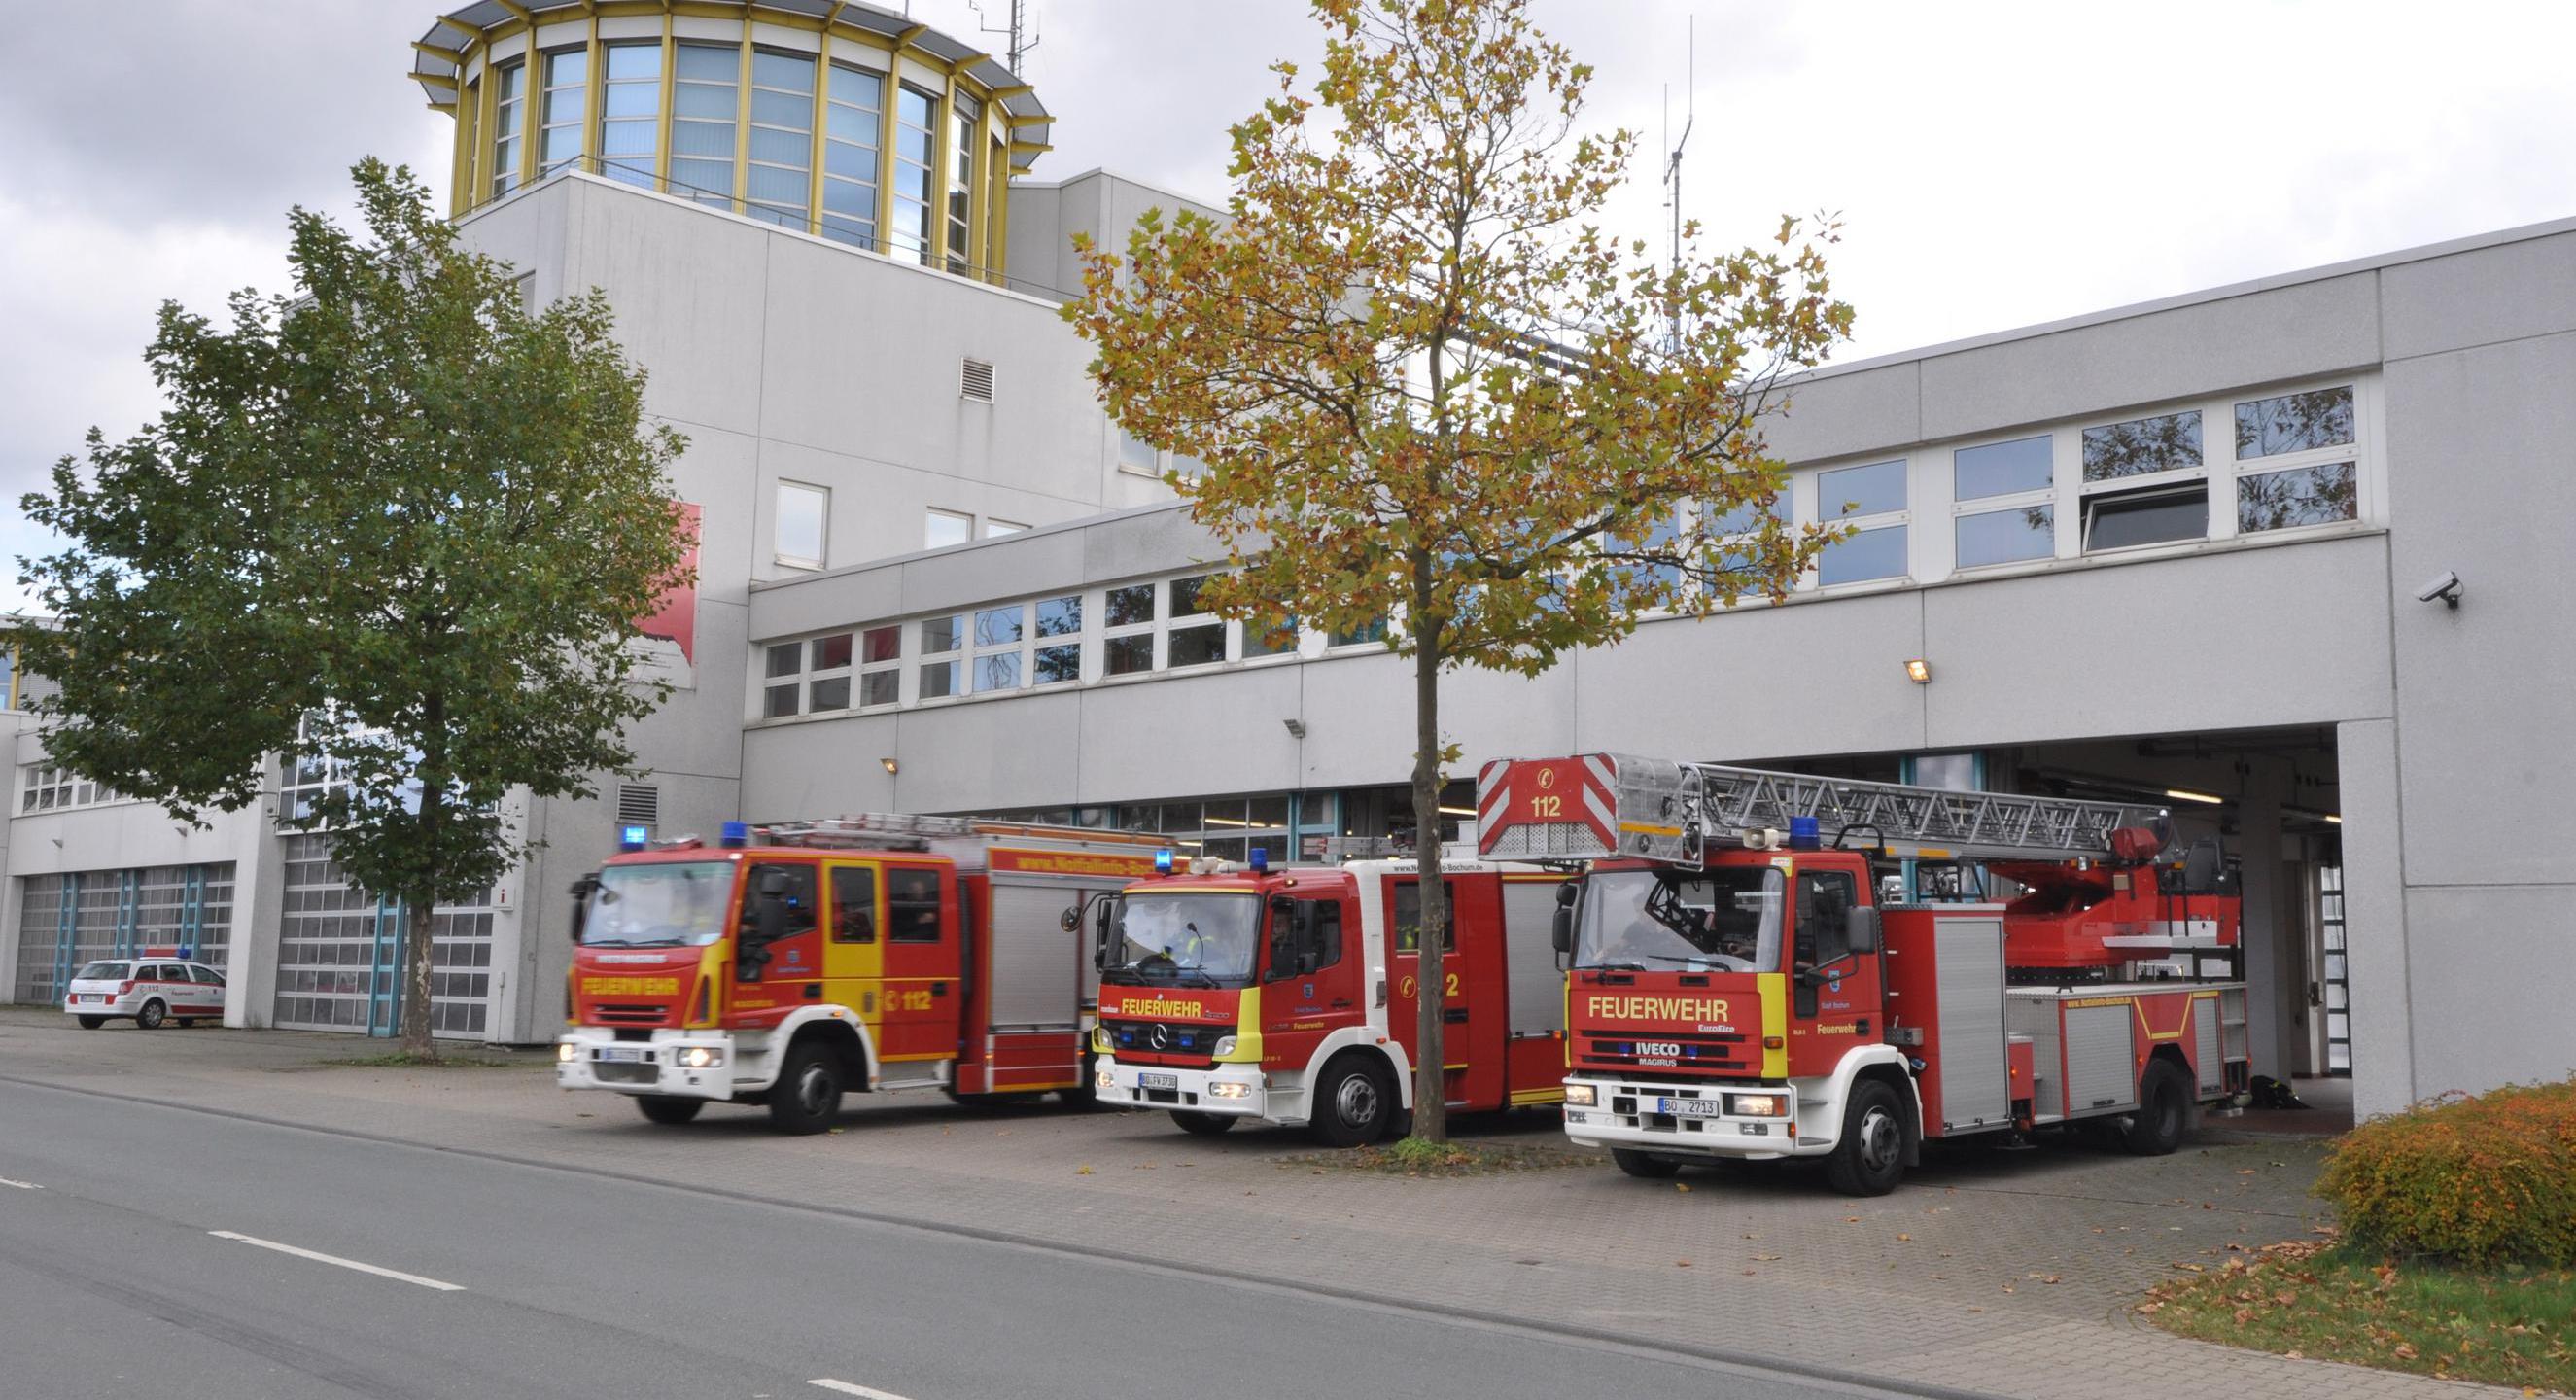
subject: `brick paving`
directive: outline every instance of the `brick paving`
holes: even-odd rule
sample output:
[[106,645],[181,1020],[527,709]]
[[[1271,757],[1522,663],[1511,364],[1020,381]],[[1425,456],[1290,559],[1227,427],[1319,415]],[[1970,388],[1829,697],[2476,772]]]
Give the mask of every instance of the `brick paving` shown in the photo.
[[[673,1183],[697,1180],[815,1205],[1323,1289],[1592,1330],[1649,1345],[1680,1345],[2006,1396],[2082,1400],[2205,1385],[2245,1396],[2435,1397],[2511,1392],[2205,1345],[2156,1332],[2128,1310],[2143,1289],[2187,1263],[2215,1267],[2230,1251],[2305,1235],[2322,1217],[2306,1192],[2323,1150],[2316,1141],[2246,1134],[2219,1123],[2168,1159],[2135,1159],[2072,1141],[1942,1156],[1885,1199],[1850,1201],[1803,1171],[1688,1172],[1677,1182],[1635,1182],[1600,1164],[1459,1179],[1414,1180],[1334,1167],[1299,1133],[1245,1129],[1212,1141],[1184,1136],[1160,1116],[955,1106],[935,1094],[856,1098],[839,1131],[802,1140],[771,1135],[758,1111],[717,1107],[683,1129],[647,1125],[619,1098],[556,1091],[544,1055],[520,1055],[511,1068],[430,1071],[322,1066],[321,1061],[381,1052],[386,1043],[286,1032],[74,1030],[55,1012],[0,1009],[0,1075]],[[1463,1121],[1462,1133],[1554,1148],[1552,1113]]]

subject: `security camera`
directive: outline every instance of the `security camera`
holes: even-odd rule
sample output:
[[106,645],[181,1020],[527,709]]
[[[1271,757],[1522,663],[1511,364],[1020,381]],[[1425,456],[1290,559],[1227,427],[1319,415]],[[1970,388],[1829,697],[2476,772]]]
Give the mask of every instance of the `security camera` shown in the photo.
[[2419,600],[2424,602],[2443,601],[2449,608],[2457,610],[2462,594],[2462,583],[2456,572],[2447,570],[2423,587],[2418,594]]

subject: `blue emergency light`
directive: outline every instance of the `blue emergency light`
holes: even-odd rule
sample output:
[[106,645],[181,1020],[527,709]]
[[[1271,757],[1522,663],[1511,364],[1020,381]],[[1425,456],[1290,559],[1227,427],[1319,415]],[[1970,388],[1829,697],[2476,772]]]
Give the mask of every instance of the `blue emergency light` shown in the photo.
[[748,824],[741,821],[729,820],[722,824],[720,839],[722,847],[730,849],[743,847],[747,844],[749,832]]
[[1269,866],[1267,848],[1262,846],[1252,846],[1248,853],[1248,860],[1251,871],[1257,874],[1267,873]]
[[1794,850],[1815,850],[1821,847],[1819,820],[1814,815],[1796,815],[1790,819],[1789,847]]
[[640,825],[626,825],[621,828],[620,849],[627,852],[642,851],[649,842],[649,826]]
[[1157,874],[1168,876],[1173,872],[1174,854],[1170,848],[1157,850],[1154,859],[1154,867]]

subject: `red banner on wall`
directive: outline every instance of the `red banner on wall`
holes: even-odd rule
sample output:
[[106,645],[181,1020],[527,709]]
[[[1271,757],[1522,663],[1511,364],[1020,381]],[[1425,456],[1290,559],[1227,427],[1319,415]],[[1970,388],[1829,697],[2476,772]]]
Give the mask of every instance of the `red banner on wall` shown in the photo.
[[694,665],[694,637],[701,510],[696,503],[679,502],[684,549],[682,564],[684,581],[665,590],[655,611],[639,624],[644,635],[674,642],[688,662]]

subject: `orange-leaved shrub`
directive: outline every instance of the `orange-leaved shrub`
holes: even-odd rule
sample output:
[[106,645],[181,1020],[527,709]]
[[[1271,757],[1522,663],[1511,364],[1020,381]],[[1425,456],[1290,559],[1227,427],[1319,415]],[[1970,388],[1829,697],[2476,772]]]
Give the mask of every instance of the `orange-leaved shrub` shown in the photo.
[[2365,1249],[2478,1265],[2512,1261],[2559,1266],[2576,1265],[2576,1079],[2542,1085],[2508,1086],[2475,1097],[2456,1092],[2359,1125],[2334,1150],[2314,1191],[2337,1206],[2346,1238]]

